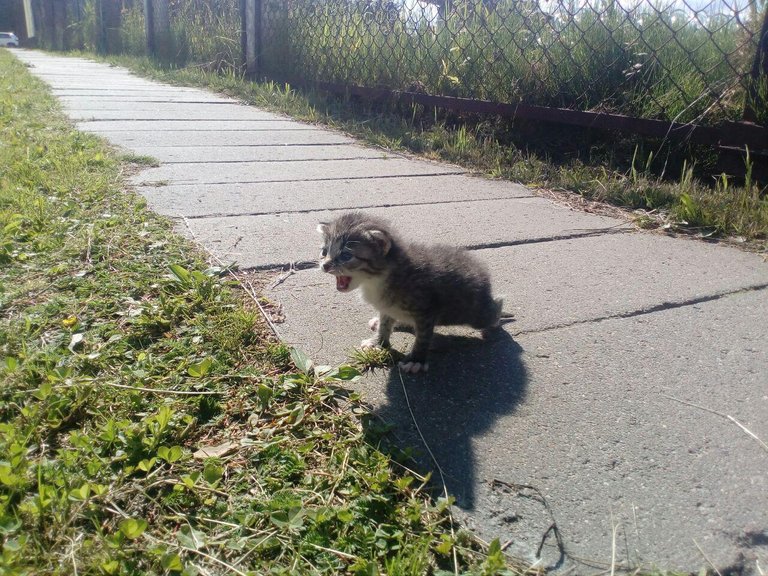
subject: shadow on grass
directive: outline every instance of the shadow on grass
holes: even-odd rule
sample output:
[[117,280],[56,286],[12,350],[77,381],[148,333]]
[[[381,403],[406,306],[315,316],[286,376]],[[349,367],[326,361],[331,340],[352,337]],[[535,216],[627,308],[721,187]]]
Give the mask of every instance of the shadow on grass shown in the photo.
[[[401,374],[396,368],[390,371],[386,386],[387,403],[375,410],[375,414],[392,426],[399,444],[416,448],[412,456],[419,473],[433,472],[433,481],[441,490],[439,474],[414,425],[414,417],[427,443],[444,474],[444,478],[449,494],[456,498],[456,504],[466,510],[474,509],[477,481],[475,472],[477,457],[473,450],[473,439],[488,432],[499,417],[512,413],[525,397],[527,376],[521,357],[522,349],[506,332],[500,331],[489,340],[457,335],[435,335],[430,358],[430,370],[427,374],[411,375]],[[408,401],[413,412],[413,419],[408,407]]]

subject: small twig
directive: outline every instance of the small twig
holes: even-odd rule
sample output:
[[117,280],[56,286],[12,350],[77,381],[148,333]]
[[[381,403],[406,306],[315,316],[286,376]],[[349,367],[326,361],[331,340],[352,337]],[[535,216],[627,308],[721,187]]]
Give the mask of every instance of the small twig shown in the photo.
[[552,521],[552,523],[543,534],[539,545],[536,552],[536,557],[540,558],[541,552],[551,531],[554,535],[558,546],[558,550],[562,557],[568,556],[563,539],[558,527],[552,510],[542,492],[534,486],[525,484],[510,483],[496,479],[491,480],[491,487],[499,486],[518,491],[523,489],[533,491],[548,513]]
[[[187,391],[164,389],[156,389],[105,382],[98,382],[99,385],[104,385],[117,388],[138,391],[161,394],[180,395],[190,395],[194,396],[205,395],[224,395],[226,392],[212,391]],[[79,384],[65,384],[59,387],[73,387]],[[97,382],[88,382],[96,386]]]
[[558,527],[556,523],[552,523],[542,536],[541,540],[536,552],[536,557],[541,559],[541,553],[546,542],[548,536],[551,531],[554,534],[559,550],[564,556],[565,552],[564,543]]
[[214,556],[207,554],[201,550],[196,550],[193,548],[187,548],[185,545],[180,548],[189,552],[193,552],[225,568],[232,571],[239,576],[248,576],[248,574],[239,570],[230,564],[227,564],[224,560],[220,560]]
[[[248,576],[248,574],[240,570],[228,563],[202,551],[184,546],[179,546],[179,549],[189,552],[197,554],[241,576]],[[175,547],[175,545],[173,544],[147,534],[151,538],[156,541],[170,547]]]
[[351,561],[354,561],[358,559],[356,556],[337,550],[325,547],[311,543],[307,543],[309,546],[319,550],[334,554],[343,559]]
[[[184,486],[186,485],[182,482],[171,479],[161,479],[146,486],[145,491],[150,489],[164,484],[174,486]],[[195,485],[194,487],[196,490],[200,490],[216,494],[225,498],[228,499],[230,498],[230,494],[222,491],[200,485]]]
[[84,259],[86,264],[89,266],[93,263],[91,261],[92,239],[92,228],[88,228],[87,245],[86,255]]
[[183,214],[179,214],[193,241],[213,259],[221,266],[225,268],[228,274],[234,278],[239,283],[242,288],[251,298],[257,306],[262,316],[277,339],[283,341],[276,327],[252,289],[247,286],[244,281],[227,266],[224,263],[219,257],[208,249],[205,245],[198,241],[196,236],[190,226],[187,218]]
[[613,514],[611,510],[612,536],[611,553],[610,576],[615,576],[616,556],[616,537],[618,528],[618,524],[614,524]]
[[758,442],[765,451],[768,452],[768,445],[756,435],[748,429],[741,423],[730,415],[696,404],[682,400],[667,394],[662,394],[662,395],[676,402],[708,412],[726,419],[732,422],[748,435]]
[[273,283],[268,286],[268,289],[273,289],[281,284],[287,280],[291,276],[296,273],[296,269],[293,263],[291,263],[287,271],[279,276]]
[[328,496],[326,500],[326,505],[330,505],[333,498],[338,487],[342,481],[348,464],[349,455],[350,451],[346,450],[342,464],[341,471],[338,476],[336,480],[332,486]]
[[722,576],[720,572],[717,568],[712,562],[703,550],[696,541],[695,539],[692,539],[693,542],[706,561],[707,561],[718,576]]
[[70,555],[73,566],[73,572],[74,576],[78,576],[78,572],[77,561],[75,553],[75,546],[76,540],[70,540],[71,542],[70,551]]

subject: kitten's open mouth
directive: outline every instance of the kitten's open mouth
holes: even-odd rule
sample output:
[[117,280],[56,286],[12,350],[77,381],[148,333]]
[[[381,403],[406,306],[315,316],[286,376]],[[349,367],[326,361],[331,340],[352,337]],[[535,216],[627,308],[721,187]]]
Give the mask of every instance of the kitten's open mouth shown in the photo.
[[352,278],[348,276],[336,276],[336,286],[337,290],[342,291],[348,291]]

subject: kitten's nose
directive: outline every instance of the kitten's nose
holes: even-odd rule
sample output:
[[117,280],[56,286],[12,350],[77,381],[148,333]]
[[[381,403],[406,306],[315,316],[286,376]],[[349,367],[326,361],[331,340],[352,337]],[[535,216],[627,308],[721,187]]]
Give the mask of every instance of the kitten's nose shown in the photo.
[[324,272],[328,272],[331,268],[332,266],[332,262],[329,260],[325,260],[321,265],[321,267]]

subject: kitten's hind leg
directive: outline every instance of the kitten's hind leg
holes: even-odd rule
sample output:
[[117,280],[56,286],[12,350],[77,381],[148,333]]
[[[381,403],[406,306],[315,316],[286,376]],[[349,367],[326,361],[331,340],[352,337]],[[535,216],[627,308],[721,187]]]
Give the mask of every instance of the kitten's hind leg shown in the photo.
[[361,348],[368,348],[381,347],[386,348],[390,347],[390,337],[395,323],[394,319],[384,314],[380,314],[379,316],[369,321],[369,327],[373,330],[375,329],[377,332],[376,336],[372,338],[364,340],[361,344]]
[[427,372],[429,367],[427,360],[427,356],[433,335],[434,331],[434,319],[430,318],[425,318],[417,321],[415,325],[416,340],[411,351],[398,365],[402,371],[412,373]]
[[493,319],[490,325],[481,328],[481,334],[483,339],[490,339],[497,333],[501,325],[500,321],[503,313],[503,298],[497,298],[493,300]]

